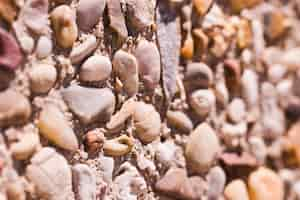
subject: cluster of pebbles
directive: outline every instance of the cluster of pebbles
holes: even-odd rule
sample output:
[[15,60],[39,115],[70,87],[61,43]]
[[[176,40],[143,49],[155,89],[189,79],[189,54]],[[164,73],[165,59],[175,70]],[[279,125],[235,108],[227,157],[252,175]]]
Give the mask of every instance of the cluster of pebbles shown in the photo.
[[295,200],[300,199],[300,70],[300,0],[125,0],[0,0],[0,200],[206,200]]

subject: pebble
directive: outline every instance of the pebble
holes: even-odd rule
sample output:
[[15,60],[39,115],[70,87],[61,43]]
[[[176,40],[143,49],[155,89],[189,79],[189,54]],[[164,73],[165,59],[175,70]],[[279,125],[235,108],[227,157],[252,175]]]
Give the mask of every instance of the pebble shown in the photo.
[[208,189],[207,193],[208,199],[218,199],[222,194],[225,186],[226,180],[226,176],[224,171],[221,167],[217,166],[210,169],[206,177],[206,179],[208,183]]
[[70,166],[68,164],[66,159],[52,148],[49,147],[45,147],[38,152],[34,155],[26,169],[26,177],[34,184],[37,191],[38,196],[42,199],[53,200],[74,200],[74,195],[72,189],[72,175]]
[[180,111],[173,111],[169,110],[168,112],[167,110],[167,121],[170,126],[178,129],[186,133],[189,133],[193,128],[193,124],[190,118],[184,113]]
[[225,198],[229,200],[249,200],[248,192],[247,189],[246,185],[243,180],[237,179],[236,179],[227,184],[229,185],[227,185],[225,188],[224,193]]
[[28,76],[29,74],[30,85],[32,92],[37,93],[47,93],[54,85],[56,81],[57,77],[57,73],[56,69],[53,65],[49,64],[35,64],[30,70]]
[[155,189],[159,192],[169,197],[172,197],[177,199],[186,200],[193,200],[200,199],[202,194],[204,190],[203,181],[200,177],[196,177],[196,176],[188,178],[187,174],[185,170],[180,168],[172,168],[168,170],[168,171],[155,185]]
[[210,167],[215,161],[217,156],[220,152],[220,146],[219,139],[215,132],[211,127],[210,125],[206,123],[201,123],[203,124],[198,125],[195,130],[191,133],[188,139],[185,150],[185,154],[187,161],[187,163],[191,169],[191,170],[196,172],[197,173],[201,173],[207,171]]
[[20,49],[18,44],[14,37],[9,33],[3,29],[1,27],[0,30],[0,34],[1,46],[0,65],[1,69],[2,67],[9,70],[16,70],[20,65],[23,59],[23,56]]
[[154,24],[154,14],[155,16],[154,8],[155,6],[153,2],[146,0],[127,0],[126,2],[127,6],[128,18],[131,24],[135,29],[139,31],[144,29],[148,27],[153,24]]
[[288,131],[288,140],[290,141],[292,149],[295,151],[297,161],[300,163],[300,137],[299,133],[300,129],[300,122],[296,122],[298,123],[293,124]]
[[51,39],[49,39],[49,38],[45,36],[41,36],[38,41],[37,43],[36,52],[38,58],[41,59],[48,57],[51,54],[53,46]]
[[113,60],[113,69],[117,76],[121,81],[123,85],[123,90],[129,95],[127,96],[132,96],[136,94],[138,91],[139,84],[138,69],[137,59],[131,54],[126,52],[122,50],[118,50],[115,54]]
[[5,127],[11,125],[17,125],[25,123],[29,118],[31,114],[31,106],[29,101],[26,97],[19,93],[11,89],[8,89],[0,93],[0,127]]
[[99,21],[103,14],[106,4],[106,0],[91,0],[87,1],[85,0],[81,0],[78,2],[77,11],[77,20],[79,28],[84,31],[90,31]]
[[242,94],[244,98],[248,108],[252,108],[258,105],[259,93],[258,79],[258,75],[254,71],[250,69],[245,69],[241,79]]
[[34,48],[35,44],[35,41],[33,40],[34,39],[28,36],[24,36],[19,38],[18,38],[20,45],[20,46],[23,51],[24,52],[28,54],[32,52]]
[[273,171],[270,169],[264,167],[260,167],[255,171],[251,173],[248,179],[248,183],[250,199],[253,200],[264,200],[268,199],[277,200],[283,200],[284,198],[284,187],[283,182],[279,176]]
[[208,89],[199,89],[192,93],[190,97],[190,104],[193,110],[194,111],[201,117],[205,117],[211,112],[215,109],[216,103],[216,98],[212,90]]
[[53,32],[54,30],[56,40],[59,45],[64,48],[71,48],[75,42],[78,36],[78,30],[76,22],[76,17],[74,12],[73,11],[69,6],[65,5],[61,5],[61,6],[56,7],[51,13],[50,19],[53,27]]
[[64,115],[59,109],[59,108],[54,105],[50,104],[46,104],[43,108],[40,114],[38,123],[37,125],[41,134],[56,145],[64,149],[74,151],[78,149],[78,143],[77,138],[73,130],[69,125]]
[[120,0],[107,0],[108,15],[109,17],[110,22],[110,26],[119,36],[122,41],[128,37],[128,33],[127,29],[124,15],[122,11],[121,4]]
[[279,64],[275,64],[275,65],[270,66],[267,73],[268,73],[268,77],[269,81],[273,83],[277,83],[282,80],[287,72],[287,68],[284,66]]
[[20,139],[19,141],[12,144],[9,149],[13,156],[16,160],[25,160],[31,157],[33,154],[37,149],[40,144],[39,138],[38,134],[33,132],[28,132],[30,133],[25,133]]
[[210,9],[214,2],[214,0],[193,0],[193,4],[196,9],[197,13],[201,16],[204,16],[208,11]]
[[90,82],[95,81],[102,81],[106,80],[110,77],[112,70],[112,65],[110,60],[108,57],[99,55],[95,55],[90,57],[82,64],[79,74],[79,79],[82,81],[86,81]]
[[97,40],[95,36],[93,35],[88,35],[84,41],[76,46],[73,47],[71,53],[70,52],[70,57],[72,64],[77,64],[81,62],[95,50],[97,46]]
[[107,140],[104,142],[103,149],[105,155],[117,157],[118,156],[123,156],[127,154],[131,151],[134,146],[134,140],[126,135],[122,135],[118,137],[110,140]]
[[227,113],[229,117],[234,123],[238,123],[246,119],[246,106],[243,100],[239,98],[234,98],[228,106],[227,109]]
[[198,62],[200,63],[194,62],[196,63],[191,63],[187,65],[187,69],[184,77],[185,81],[186,86],[191,89],[208,88],[213,82],[213,73],[210,67],[203,63]]
[[84,124],[88,124],[97,121],[101,121],[109,119],[115,109],[115,97],[111,89],[107,88],[92,88],[84,87],[76,85],[72,85],[67,88],[63,89],[61,92],[63,98],[69,108]]
[[72,167],[72,171],[73,185],[75,193],[76,200],[96,200],[96,192],[97,188],[96,183],[96,176],[95,174],[89,166],[85,164],[77,164]]
[[155,44],[155,43],[147,41],[148,40],[141,40],[138,44],[134,54],[136,57],[138,62],[138,66],[139,74],[147,89],[153,90],[159,83],[161,75],[160,52]]

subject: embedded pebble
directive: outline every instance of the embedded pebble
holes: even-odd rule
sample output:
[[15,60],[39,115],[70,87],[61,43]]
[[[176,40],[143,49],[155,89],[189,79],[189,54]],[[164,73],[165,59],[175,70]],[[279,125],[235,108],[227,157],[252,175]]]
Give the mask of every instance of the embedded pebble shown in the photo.
[[76,23],[76,16],[74,12],[69,6],[65,5],[60,5],[62,6],[57,7],[51,12],[51,16],[50,17],[53,28],[54,34],[55,32],[55,37],[59,45],[64,48],[71,48],[75,42],[78,36],[78,29]]
[[138,92],[139,83],[138,70],[138,66],[136,58],[133,55],[122,50],[118,50],[115,54],[113,60],[113,69],[117,76],[120,80],[122,82],[124,91],[130,96],[132,96]]
[[49,64],[36,64],[30,69],[29,73],[30,85],[32,92],[37,93],[47,93],[54,85],[57,79],[57,73],[56,69],[53,65]]
[[226,180],[226,176],[224,171],[221,167],[217,166],[210,169],[206,177],[208,184],[208,189],[207,193],[208,199],[217,199],[221,196],[225,186]]
[[42,109],[41,114],[40,112],[39,120],[37,125],[41,134],[56,145],[64,149],[74,151],[78,149],[78,142],[75,134],[73,130],[69,125],[64,115],[57,106],[50,104],[46,104]]
[[36,52],[38,58],[42,59],[47,57],[51,54],[52,50],[53,47],[51,46],[53,45],[51,39],[49,39],[49,38],[45,36],[41,36],[38,41],[37,43]]
[[176,168],[172,168],[156,183],[155,187],[157,191],[167,196],[176,198],[183,200],[195,200],[200,198],[204,190],[204,186],[203,181],[200,177],[196,177],[196,176],[188,178],[187,175],[186,171],[184,169]]
[[225,186],[224,194],[225,198],[229,200],[249,200],[248,192],[247,189],[246,185],[243,181],[239,179],[236,179],[227,184],[226,188]]
[[79,74],[79,79],[82,81],[91,81],[89,82],[96,81],[103,81],[108,79],[109,78],[112,71],[112,65],[110,60],[108,57],[99,55],[95,55],[90,57],[82,64]]
[[11,125],[17,125],[25,123],[29,118],[31,114],[31,106],[28,99],[26,97],[19,93],[11,89],[8,89],[0,93],[0,127],[5,127]]
[[138,63],[138,68],[139,74],[147,89],[153,90],[159,83],[161,75],[160,52],[155,44],[155,43],[147,41],[148,40],[141,40],[138,44],[136,50],[135,48],[134,55],[136,56]]
[[114,111],[115,107],[115,96],[109,88],[92,88],[84,87],[76,85],[72,85],[67,88],[63,89],[61,92],[63,98],[69,108],[84,124],[88,124],[97,121],[101,121],[109,119]]
[[15,159],[20,160],[25,160],[29,158],[30,158],[37,149],[40,144],[39,138],[38,134],[33,132],[28,132],[30,133],[25,133],[23,137],[17,142],[12,144],[9,149]]
[[99,21],[103,14],[106,4],[106,0],[91,0],[87,1],[85,0],[81,0],[78,2],[77,11],[77,19],[78,25],[81,30],[88,31],[92,29]]
[[248,69],[246,69],[243,74],[241,80],[242,92],[243,98],[244,98],[247,105],[248,109],[251,108],[250,109],[258,105],[259,93],[258,77],[256,73],[252,70]]
[[216,103],[216,98],[212,90],[206,89],[199,89],[192,93],[190,97],[190,104],[194,111],[201,117],[205,117],[211,112],[215,109]]
[[97,41],[95,36],[93,35],[88,35],[86,39],[81,43],[73,47],[71,52],[70,55],[70,59],[73,64],[77,64],[81,62],[95,50],[97,46]]
[[138,30],[142,30],[151,25],[154,24],[154,13],[155,15],[154,9],[155,5],[154,2],[153,2],[146,0],[126,0],[127,8],[129,10],[127,10],[129,18],[131,25],[137,29]]
[[169,110],[168,112],[167,110],[167,120],[170,125],[178,129],[184,131],[182,132],[189,133],[193,128],[193,124],[190,118],[184,113],[180,111],[173,111]]
[[220,153],[220,146],[219,139],[214,131],[209,124],[205,123],[201,123],[203,124],[198,125],[195,130],[192,131],[190,135],[186,145],[185,151],[185,155],[187,160],[187,163],[192,170],[198,173],[201,173],[207,171],[215,161],[216,160],[216,156]]
[[77,164],[72,167],[72,169],[73,187],[75,192],[75,196],[76,200],[96,200],[96,178],[95,174],[89,166],[84,164]]
[[70,166],[68,164],[66,159],[52,148],[48,147],[43,148],[37,153],[31,159],[29,164],[26,169],[26,177],[34,184],[37,191],[38,196],[42,199],[53,200],[74,200],[74,194],[72,190],[72,175]]
[[246,119],[246,106],[243,100],[239,98],[234,98],[231,103],[228,105],[227,110],[228,115],[231,120],[235,123],[241,122],[241,121]]
[[187,65],[187,70],[184,78],[188,88],[193,89],[207,88],[208,87],[213,83],[213,73],[211,69],[206,64],[202,63],[191,63]]
[[253,200],[264,200],[268,199],[277,200],[283,200],[284,198],[284,187],[283,182],[279,176],[273,171],[270,169],[264,167],[260,167],[255,171],[251,173],[248,179],[248,183],[250,199]]

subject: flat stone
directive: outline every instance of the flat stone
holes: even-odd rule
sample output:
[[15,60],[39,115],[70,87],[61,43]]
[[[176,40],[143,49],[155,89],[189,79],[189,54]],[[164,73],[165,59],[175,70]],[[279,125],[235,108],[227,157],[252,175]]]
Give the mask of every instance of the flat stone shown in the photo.
[[108,88],[99,89],[97,88],[89,88],[76,85],[73,85],[61,91],[61,93],[70,110],[79,118],[79,120],[85,124],[88,124],[99,120],[101,121],[109,119],[113,112],[115,107],[115,97],[112,91]]

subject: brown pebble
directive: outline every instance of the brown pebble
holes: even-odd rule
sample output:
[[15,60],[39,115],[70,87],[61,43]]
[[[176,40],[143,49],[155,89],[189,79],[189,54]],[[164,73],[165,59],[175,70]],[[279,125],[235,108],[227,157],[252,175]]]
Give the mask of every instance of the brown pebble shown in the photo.
[[15,18],[17,15],[17,8],[13,1],[9,0],[2,0],[0,3],[0,17],[4,19],[10,23],[12,23]]
[[11,125],[16,125],[25,123],[29,118],[31,114],[31,106],[29,101],[26,97],[19,93],[11,89],[9,89],[2,92],[0,92],[0,127],[5,127]]
[[208,11],[210,9],[214,2],[214,0],[193,0],[193,4],[197,11],[200,16],[204,16]]
[[86,146],[86,148],[89,154],[93,154],[99,152],[103,146],[105,140],[105,136],[104,135],[100,130],[96,129],[94,130],[88,131],[84,137],[84,142]]

